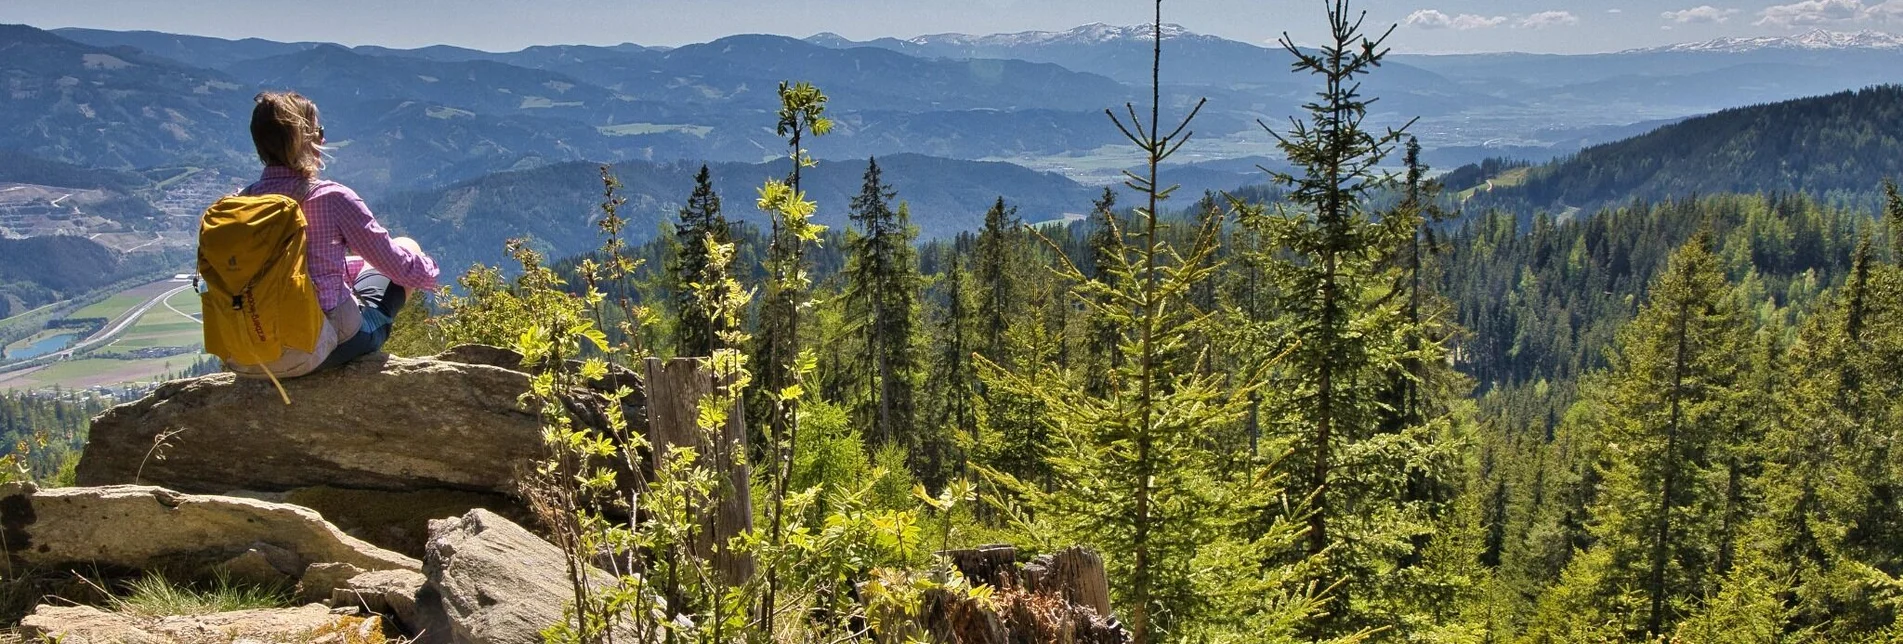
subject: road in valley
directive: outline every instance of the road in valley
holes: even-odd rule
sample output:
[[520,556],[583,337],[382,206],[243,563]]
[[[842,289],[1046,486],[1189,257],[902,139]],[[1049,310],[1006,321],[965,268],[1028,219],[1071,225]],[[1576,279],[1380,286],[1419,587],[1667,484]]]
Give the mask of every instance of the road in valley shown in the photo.
[[201,318],[186,313],[173,306],[169,301],[169,297],[162,300],[165,307],[175,313],[202,326],[203,322]]
[[128,328],[153,307],[165,302],[168,298],[178,293],[191,288],[191,284],[185,284],[164,292],[142,303],[103,329],[70,348],[50,355],[53,360],[67,360],[75,354],[112,342],[121,332]]

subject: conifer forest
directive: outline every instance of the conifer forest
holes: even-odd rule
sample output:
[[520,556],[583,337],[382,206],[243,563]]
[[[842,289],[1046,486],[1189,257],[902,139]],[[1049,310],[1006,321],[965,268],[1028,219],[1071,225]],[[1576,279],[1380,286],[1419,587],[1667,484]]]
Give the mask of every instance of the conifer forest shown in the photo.
[[[577,596],[548,642],[608,642],[630,624],[678,641],[932,641],[900,625],[926,591],[1010,603],[962,579],[933,553],[1002,542],[1032,553],[1085,545],[1104,557],[1115,615],[1133,642],[1903,642],[1903,196],[1895,184],[1854,185],[1833,176],[1827,194],[1782,181],[1665,198],[1617,172],[1628,161],[1608,152],[1537,170],[1523,199],[1458,193],[1517,165],[1500,161],[1444,175],[1422,161],[1420,133],[1371,116],[1394,33],[1347,0],[1310,3],[1301,20],[1327,23],[1326,42],[1282,43],[1312,98],[1294,119],[1261,121],[1261,144],[1278,158],[1254,190],[1190,194],[1166,182],[1159,171],[1196,133],[1201,102],[1168,100],[1172,56],[1156,1],[1152,81],[1144,98],[1105,110],[1102,125],[1146,161],[1067,222],[1027,222],[1000,196],[975,230],[924,240],[906,200],[870,158],[842,228],[821,226],[801,181],[828,144],[832,88],[788,80],[771,123],[791,171],[737,200],[703,166],[669,218],[634,217],[609,166],[594,211],[600,250],[561,258],[512,242],[506,266],[477,266],[403,315],[388,350],[419,357],[470,341],[513,348],[537,371],[523,404],[542,418],[549,455],[522,484],[556,543],[568,553]],[[634,392],[599,386],[648,357],[700,359],[718,385],[697,407],[702,431],[745,426],[742,453],[670,450],[629,509],[611,463],[646,462],[623,417],[584,422],[561,395],[577,389],[612,400]],[[705,552],[695,512],[722,494],[749,497],[756,528]],[[0,404],[0,423],[73,433],[72,420],[98,411],[12,398]],[[1547,208],[1547,203],[1586,189],[1604,191],[1590,210]],[[723,458],[751,466],[747,490],[721,476]],[[738,552],[752,559],[753,575],[735,581],[722,566]],[[587,564],[602,553],[646,561],[601,572]],[[56,450],[30,464],[51,474],[65,456]]]
[[[1380,75],[1388,32],[1340,0],[1325,11],[1333,42],[1289,50],[1316,93],[1306,115],[1262,128],[1291,166],[1254,194],[1179,194],[1154,171],[1194,133],[1198,105],[1133,104],[1108,111],[1107,122],[1148,158],[1150,172],[1127,175],[1134,203],[1106,190],[1082,223],[1030,227],[1000,198],[978,230],[921,244],[904,201],[870,160],[846,230],[820,230],[798,184],[828,129],[822,88],[785,85],[779,125],[796,170],[760,189],[757,203],[722,202],[703,168],[664,237],[640,248],[621,245],[610,176],[602,252],[551,264],[519,248],[522,278],[479,267],[408,342],[418,351],[474,338],[515,344],[513,315],[534,316],[535,298],[570,297],[600,347],[575,354],[705,356],[742,378],[758,498],[773,528],[826,531],[848,517],[912,511],[929,550],[1001,542],[1045,548],[1084,543],[1105,553],[1117,612],[1137,642],[1269,641],[1548,642],[1877,642],[1903,636],[1903,461],[1892,451],[1903,425],[1903,200],[1892,185],[1875,211],[1788,193],[1725,193],[1658,201],[1634,200],[1576,217],[1462,206],[1434,180],[1408,130],[1370,127],[1363,80]],[[771,213],[770,231],[735,223],[737,207]],[[556,323],[521,338],[545,345],[566,330]],[[1168,82],[1168,50],[1159,46],[1158,82]]]
[[[1892,641],[1903,582],[1903,463],[1892,450],[1903,420],[1903,202],[1892,185],[1881,212],[1829,204],[1798,194],[1726,194],[1621,204],[1584,217],[1463,208],[1431,178],[1407,129],[1369,128],[1363,80],[1381,74],[1385,32],[1340,0],[1326,11],[1334,41],[1292,51],[1316,95],[1305,116],[1262,132],[1293,165],[1260,194],[1178,194],[1153,171],[1193,134],[1197,105],[1130,105],[1105,119],[1149,158],[1151,171],[1127,176],[1134,204],[1107,190],[1084,223],[1029,228],[1001,198],[976,232],[919,244],[904,201],[870,161],[847,230],[816,230],[793,175],[761,189],[758,204],[722,203],[703,170],[664,239],[526,269],[603,312],[605,343],[657,355],[714,356],[750,373],[745,408],[768,513],[800,489],[817,493],[798,514],[769,520],[824,529],[830,512],[929,508],[920,525],[944,544],[1087,544],[1106,553],[1117,610],[1136,641],[1705,642]],[[431,346],[506,328],[494,295],[530,298],[531,280],[478,269],[427,332],[405,340]],[[825,98],[815,87],[784,87],[780,129],[800,167],[826,139]],[[735,207],[770,211],[772,231],[730,223]]]

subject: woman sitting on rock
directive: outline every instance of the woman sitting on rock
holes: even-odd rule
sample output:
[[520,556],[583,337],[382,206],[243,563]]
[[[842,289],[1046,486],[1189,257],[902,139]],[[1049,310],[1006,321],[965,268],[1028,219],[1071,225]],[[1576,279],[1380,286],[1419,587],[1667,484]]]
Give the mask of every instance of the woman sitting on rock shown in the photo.
[[[340,364],[379,350],[390,335],[392,321],[406,302],[408,289],[433,289],[440,271],[433,260],[409,237],[392,238],[353,190],[333,181],[321,180],[325,135],[315,103],[294,92],[268,92],[257,95],[249,128],[258,154],[265,166],[260,179],[243,190],[239,196],[285,195],[297,201],[305,218],[305,266],[324,318],[314,351],[285,349],[279,358],[260,365],[235,364],[227,359],[227,366],[241,375],[293,377]],[[205,261],[205,238],[201,232],[201,272]]]

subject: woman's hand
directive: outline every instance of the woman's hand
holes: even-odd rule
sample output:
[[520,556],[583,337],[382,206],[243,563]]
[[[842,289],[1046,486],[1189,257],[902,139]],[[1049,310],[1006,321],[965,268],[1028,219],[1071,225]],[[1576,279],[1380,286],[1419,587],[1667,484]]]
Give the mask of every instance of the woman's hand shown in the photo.
[[393,245],[407,249],[419,255],[426,255],[417,242],[411,238],[404,236],[402,237],[396,237],[392,239]]

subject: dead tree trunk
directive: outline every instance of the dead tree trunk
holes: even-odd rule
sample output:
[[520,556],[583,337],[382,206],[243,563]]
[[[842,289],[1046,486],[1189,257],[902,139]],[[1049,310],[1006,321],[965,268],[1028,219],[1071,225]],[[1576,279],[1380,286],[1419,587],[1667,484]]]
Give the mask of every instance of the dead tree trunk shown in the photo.
[[752,577],[754,565],[750,557],[728,553],[726,545],[731,538],[753,527],[744,412],[740,399],[735,398],[726,423],[717,436],[706,435],[697,425],[699,401],[715,392],[712,373],[700,359],[684,358],[665,360],[651,358],[646,361],[646,380],[648,399],[648,439],[651,445],[652,465],[657,471],[668,449],[679,446],[691,446],[699,452],[713,471],[720,473],[722,483],[712,508],[704,508],[703,537],[696,545],[697,553],[713,558],[726,583],[739,584]]

